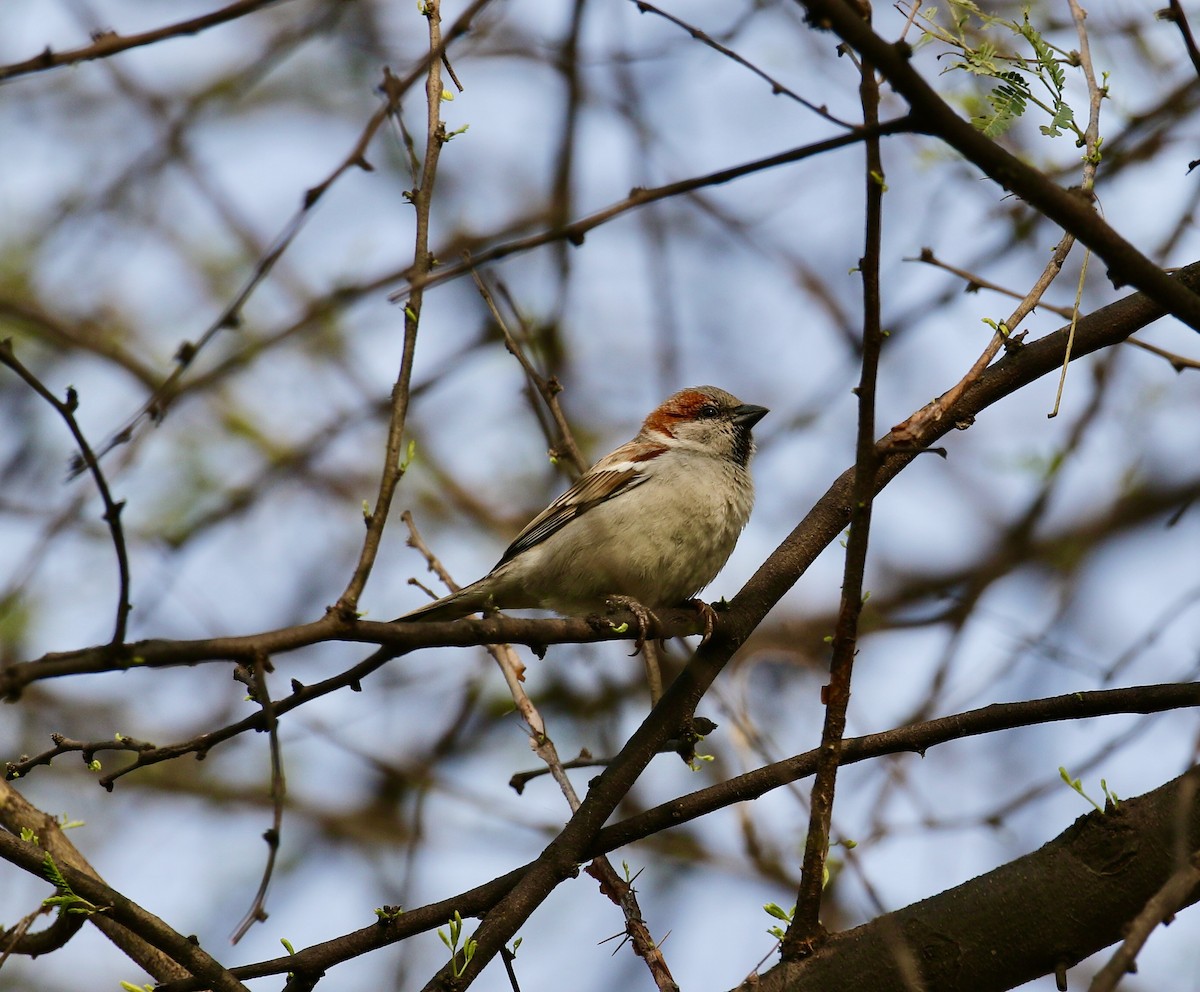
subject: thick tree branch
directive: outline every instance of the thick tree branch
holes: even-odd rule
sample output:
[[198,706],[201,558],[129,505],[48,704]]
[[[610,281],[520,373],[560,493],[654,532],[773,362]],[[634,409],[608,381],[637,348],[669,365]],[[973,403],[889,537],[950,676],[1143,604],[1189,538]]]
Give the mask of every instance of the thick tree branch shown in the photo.
[[[0,697],[14,702],[24,688],[37,681],[74,675],[184,666],[213,662],[252,662],[256,654],[275,656],[320,643],[338,641],[384,645],[394,658],[423,647],[470,647],[493,643],[516,643],[538,648],[557,643],[584,643],[637,638],[636,630],[617,631],[623,619],[632,620],[632,615],[620,613],[609,619],[593,618],[533,619],[500,616],[435,623],[391,623],[341,618],[331,613],[316,622],[252,634],[188,640],[148,639],[116,647],[104,645],[63,652],[54,652],[0,669]],[[651,636],[671,638],[702,632],[694,610],[657,610],[660,625],[651,627]]]
[[[187,641],[150,640],[128,645],[119,650],[106,646],[48,655],[0,670],[0,698],[15,699],[24,687],[38,680],[75,674],[175,666],[225,660],[250,661],[259,653],[274,656],[327,640],[382,643],[392,658],[422,646],[466,646],[502,642],[540,646],[555,643],[595,641],[621,638],[608,623],[581,618],[541,620],[501,617],[434,624],[383,624],[329,616],[315,623],[252,635]],[[851,501],[852,473],[850,469],[839,478],[754,576],[720,620],[719,628],[728,631],[731,652],[791,587],[815,557],[845,526]],[[923,448],[929,446],[956,425],[966,425],[983,409],[1060,366],[1069,331],[1064,328],[1012,351],[984,373],[943,416],[924,422],[919,432],[901,439],[890,433],[879,443],[886,456],[876,476],[877,487],[885,485]],[[1165,314],[1161,306],[1138,292],[1080,319],[1073,352],[1076,359],[1121,341]],[[695,614],[688,611],[661,611],[664,628],[651,633],[670,636],[696,632]],[[1200,261],[1180,270],[1173,278],[1190,289],[1200,283]]]
[[[922,756],[929,748],[973,736],[1057,721],[1073,721],[1123,713],[1152,713],[1187,707],[1200,707],[1200,683],[1139,686],[1112,690],[1082,692],[1026,701],[999,704],[844,741],[841,760],[846,765],[893,754],[913,753]],[[464,918],[481,915],[497,903],[533,865],[527,864],[477,887],[342,936],[302,949],[294,954],[232,969],[237,978],[247,980],[290,971],[318,974],[362,954],[444,925],[457,909]],[[613,852],[639,840],[738,803],[754,800],[777,788],[813,775],[819,751],[811,750],[670,801],[603,828],[580,861]],[[173,983],[162,992],[189,992],[199,987],[193,982]]]
[[[38,847],[54,858],[57,865],[68,865],[102,882],[101,876],[67,837],[58,819],[47,814],[30,803],[10,784],[0,781],[0,826],[17,836],[24,830],[34,831],[38,839]],[[50,929],[61,933],[60,923],[78,930],[78,924],[90,922],[135,963],[160,982],[181,978],[189,974],[189,970],[161,950],[106,914],[99,912],[88,917],[63,913]],[[30,944],[13,949],[17,953],[47,953],[50,947],[37,948],[39,934],[28,934],[24,939]],[[0,954],[8,949],[0,944]]]
[[923,131],[946,142],[993,180],[1060,225],[1104,259],[1113,282],[1135,286],[1194,329],[1200,330],[1200,297],[1192,288],[1178,283],[1108,225],[1096,212],[1089,197],[1064,189],[978,131],[939,96],[910,63],[911,50],[905,43],[891,44],[875,33],[846,0],[800,0],[815,24],[829,28],[874,65],[907,102]]
[[[476,934],[476,955],[461,976],[454,977],[448,967],[426,986],[427,991],[466,988],[557,885],[573,874],[586,849],[654,755],[690,714],[732,655],[817,556],[846,527],[852,502],[854,468],[841,476],[733,600],[711,640],[701,648],[610,765],[592,785],[582,806],[513,890],[485,918]],[[1070,328],[1064,328],[1012,352],[985,372],[940,419],[930,419],[902,439],[889,434],[879,444],[885,456],[876,477],[876,491],[884,487],[922,450],[957,426],[969,424],[980,411],[1056,368],[1064,357]],[[1128,326],[1164,313],[1160,304],[1139,294],[1099,310],[1076,325],[1073,354],[1076,358],[1123,339],[1136,328]],[[1189,293],[1200,275],[1199,263],[1172,276]],[[1114,333],[1113,326],[1127,328]]]
[[[1200,769],[1194,769],[1158,789],[1103,812],[1090,813],[1042,848],[964,884],[833,937],[810,958],[797,963],[782,963],[739,988],[751,992],[911,992],[915,983],[925,992],[1000,992],[1072,965],[1122,938],[1122,929],[1178,870],[1181,844],[1189,853],[1200,846],[1200,804],[1197,799]],[[1200,887],[1193,887],[1182,903],[1189,905],[1200,898]]]
[[[67,863],[56,859],[55,866],[69,884],[73,892],[98,908],[97,913],[104,915],[162,953],[167,959],[203,981],[202,987],[222,992],[247,992],[246,987],[191,939],[178,933],[161,920],[107,885],[96,876]],[[44,877],[45,863],[48,853],[43,848],[0,831],[0,858],[38,877]]]

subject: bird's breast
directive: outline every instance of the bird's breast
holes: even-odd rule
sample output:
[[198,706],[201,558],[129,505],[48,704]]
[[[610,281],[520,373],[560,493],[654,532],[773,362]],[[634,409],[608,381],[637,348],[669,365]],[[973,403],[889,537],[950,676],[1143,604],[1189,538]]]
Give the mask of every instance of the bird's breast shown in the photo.
[[672,466],[659,463],[647,481],[586,511],[532,550],[522,569],[526,581],[534,583],[546,605],[565,614],[602,610],[605,598],[614,594],[630,596],[650,608],[679,605],[708,585],[725,564],[749,516],[753,501],[753,488],[747,470],[731,462],[699,457],[676,459]]

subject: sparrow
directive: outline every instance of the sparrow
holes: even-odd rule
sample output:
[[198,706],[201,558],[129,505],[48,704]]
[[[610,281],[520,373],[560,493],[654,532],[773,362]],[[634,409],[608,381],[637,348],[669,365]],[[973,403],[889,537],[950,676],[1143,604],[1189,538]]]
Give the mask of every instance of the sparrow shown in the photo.
[[455,620],[484,610],[542,608],[566,615],[588,615],[621,605],[633,612],[639,623],[639,648],[654,609],[693,604],[705,614],[706,637],[712,626],[711,608],[693,598],[713,580],[730,556],[751,512],[755,492],[748,467],[754,448],[751,430],[769,410],[743,402],[715,386],[697,386],[676,392],[647,416],[635,438],[603,457],[526,526],[487,575],[456,592],[399,617],[398,622]]

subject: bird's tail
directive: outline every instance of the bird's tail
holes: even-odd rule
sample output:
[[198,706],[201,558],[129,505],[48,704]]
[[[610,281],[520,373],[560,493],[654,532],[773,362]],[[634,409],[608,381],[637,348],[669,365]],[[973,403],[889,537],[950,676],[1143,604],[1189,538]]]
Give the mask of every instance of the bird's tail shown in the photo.
[[476,583],[463,588],[455,593],[418,608],[400,617],[396,618],[396,622],[425,621],[448,621],[460,619],[482,611],[487,604],[485,595],[476,587],[480,584]]

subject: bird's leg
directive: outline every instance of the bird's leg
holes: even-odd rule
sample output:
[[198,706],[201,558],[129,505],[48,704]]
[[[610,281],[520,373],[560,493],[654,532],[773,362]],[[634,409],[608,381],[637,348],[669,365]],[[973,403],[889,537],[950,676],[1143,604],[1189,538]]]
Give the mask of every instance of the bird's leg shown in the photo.
[[643,650],[652,620],[656,627],[659,623],[657,616],[636,600],[631,597],[620,595],[611,595],[606,600],[606,604],[610,611],[620,608],[624,608],[633,614],[637,623],[638,633],[634,650],[630,656],[634,656]]
[[663,643],[650,640],[643,645],[643,656],[651,702],[651,709],[657,705],[663,694],[663,689],[661,669],[659,658],[659,646]]

